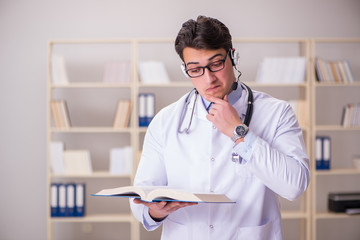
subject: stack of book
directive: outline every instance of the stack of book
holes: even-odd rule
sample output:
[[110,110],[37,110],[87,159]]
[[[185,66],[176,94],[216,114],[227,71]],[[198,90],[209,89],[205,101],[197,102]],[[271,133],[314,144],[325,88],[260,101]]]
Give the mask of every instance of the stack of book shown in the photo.
[[352,103],[354,104],[349,104],[345,105],[343,110],[342,125],[344,127],[353,127],[360,126],[360,103]]
[[349,83],[354,82],[354,79],[349,61],[345,60],[339,60],[329,61],[318,58],[315,61],[315,67],[317,79],[317,81],[321,82],[330,83]]
[[124,128],[128,127],[129,123],[130,116],[131,110],[131,101],[129,100],[119,100],[118,103],[113,126],[115,128]]
[[307,102],[303,100],[291,100],[289,101],[288,101],[290,105],[294,111],[298,120],[300,126],[304,128],[308,125],[308,117]]
[[51,110],[55,125],[56,128],[69,128],[71,125],[70,121],[68,108],[65,100],[52,100],[51,103]]
[[68,76],[66,68],[66,61],[64,56],[60,55],[53,55],[51,60],[52,62],[51,66],[52,82],[55,84],[68,84],[69,82]]
[[109,170],[110,174],[118,175],[121,174],[131,174],[133,166],[132,165],[132,161],[133,157],[132,150],[131,146],[124,146],[126,147],[112,148],[110,151],[110,168]]
[[52,183],[50,187],[50,197],[51,217],[83,217],[85,214],[85,184],[81,183]]
[[64,143],[60,142],[52,141],[50,144],[50,159],[52,172],[55,174],[60,174],[89,175],[93,173],[92,166],[90,152],[89,150],[64,150]]

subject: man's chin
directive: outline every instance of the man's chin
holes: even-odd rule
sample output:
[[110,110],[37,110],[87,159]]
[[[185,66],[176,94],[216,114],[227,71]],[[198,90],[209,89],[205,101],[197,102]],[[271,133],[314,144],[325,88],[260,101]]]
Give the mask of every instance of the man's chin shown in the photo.
[[201,95],[208,101],[209,101],[207,97],[209,97],[209,96],[214,98],[223,99],[224,99],[224,96],[226,95],[219,93],[217,94],[209,94]]

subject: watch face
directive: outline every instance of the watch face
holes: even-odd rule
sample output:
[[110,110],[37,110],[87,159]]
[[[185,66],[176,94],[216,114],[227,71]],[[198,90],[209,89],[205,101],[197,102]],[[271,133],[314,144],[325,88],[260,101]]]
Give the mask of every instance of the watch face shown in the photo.
[[244,126],[237,126],[236,129],[236,133],[240,136],[245,136],[246,132],[246,130]]

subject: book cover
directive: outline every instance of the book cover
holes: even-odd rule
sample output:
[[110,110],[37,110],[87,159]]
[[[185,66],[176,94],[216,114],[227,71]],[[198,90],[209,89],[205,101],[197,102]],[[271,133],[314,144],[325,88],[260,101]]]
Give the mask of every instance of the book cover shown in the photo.
[[224,194],[208,193],[195,193],[185,190],[179,189],[175,189],[164,186],[126,186],[115,188],[102,190],[95,194],[92,194],[92,196],[122,197],[133,198],[139,198],[144,201],[148,202],[171,201],[191,202],[206,203],[236,203],[233,201]]
[[58,174],[63,174],[67,171],[65,171],[64,157],[63,158],[64,150],[64,143],[62,142],[56,142],[52,141],[50,144],[50,155],[51,169],[53,173]]
[[129,100],[119,100],[118,103],[114,120],[113,127],[116,128],[124,128],[128,127],[130,118],[131,110],[131,101]]
[[56,84],[67,84],[69,83],[68,76],[66,68],[66,64],[65,57],[61,55],[53,55],[51,60],[52,60],[51,68],[52,78],[52,82]]
[[132,161],[133,157],[132,150],[131,146],[126,146],[124,147],[118,148],[114,148],[110,150],[110,167],[109,171],[110,173],[115,175],[122,174],[131,174],[132,170]]
[[91,174],[92,172],[92,166],[91,162],[90,153],[88,150],[68,150],[64,151],[64,159],[66,174]]

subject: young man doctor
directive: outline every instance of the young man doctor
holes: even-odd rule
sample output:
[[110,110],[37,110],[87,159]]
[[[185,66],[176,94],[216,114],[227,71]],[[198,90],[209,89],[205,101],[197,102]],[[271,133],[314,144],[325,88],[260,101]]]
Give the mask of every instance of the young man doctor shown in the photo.
[[[162,239],[196,240],[207,239],[241,239],[248,240],[267,239],[274,240],[282,239],[281,217],[278,196],[291,200],[298,198],[306,189],[309,183],[309,160],[306,153],[301,129],[289,104],[261,92],[253,91],[253,111],[248,111],[249,91],[244,84],[238,83],[233,69],[236,65],[236,58],[228,28],[216,19],[200,16],[195,20],[185,22],[179,32],[175,42],[175,49],[183,61],[184,69],[196,89],[193,94],[185,95],[176,102],[162,109],[152,121],[146,133],[141,159],[133,185],[158,185],[186,189],[196,192],[205,192],[224,193],[237,204],[212,204],[172,202],[147,203],[137,199],[130,201],[133,214],[147,230],[154,230],[163,224]],[[249,126],[244,125],[245,119],[252,115]]]

